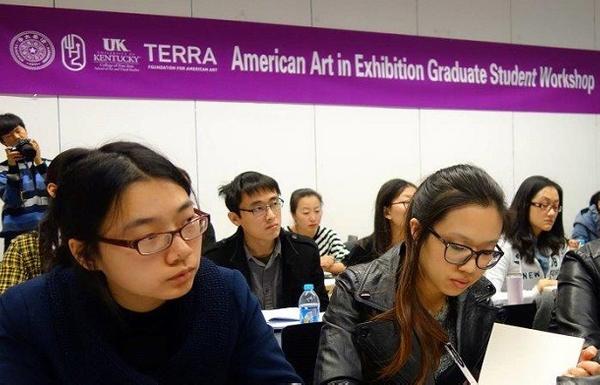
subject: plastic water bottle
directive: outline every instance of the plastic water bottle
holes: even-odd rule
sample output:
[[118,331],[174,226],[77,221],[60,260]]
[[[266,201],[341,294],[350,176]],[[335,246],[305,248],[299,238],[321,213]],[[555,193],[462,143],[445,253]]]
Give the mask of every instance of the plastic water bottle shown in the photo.
[[299,307],[299,319],[300,323],[304,323],[319,322],[320,304],[319,299],[317,295],[314,290],[314,284],[304,284],[304,291],[300,297],[298,305]]

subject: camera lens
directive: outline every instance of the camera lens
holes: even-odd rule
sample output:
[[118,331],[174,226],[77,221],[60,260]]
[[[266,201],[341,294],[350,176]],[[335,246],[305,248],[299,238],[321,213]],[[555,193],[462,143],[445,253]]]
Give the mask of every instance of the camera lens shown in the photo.
[[15,150],[19,152],[23,157],[25,161],[31,161],[35,158],[36,152],[35,148],[31,145],[30,140],[26,139],[20,139],[16,145],[15,146]]

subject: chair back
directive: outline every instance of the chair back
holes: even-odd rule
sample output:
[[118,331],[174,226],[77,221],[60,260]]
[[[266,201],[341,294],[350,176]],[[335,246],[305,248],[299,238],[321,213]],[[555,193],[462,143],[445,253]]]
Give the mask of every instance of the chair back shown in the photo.
[[538,330],[544,331],[548,331],[549,326],[552,318],[552,313],[554,308],[556,295],[556,291],[544,291],[536,297],[535,302],[537,308],[533,322],[532,328]]
[[344,246],[348,251],[352,250],[358,241],[358,236],[354,235],[348,235],[347,240],[348,241],[344,242]]
[[320,334],[323,322],[310,323],[286,326],[281,330],[281,341],[282,349],[288,362],[293,366],[297,373],[303,380],[305,384],[312,384],[317,353],[319,344]]
[[500,308],[496,321],[504,324],[527,328],[532,328],[533,322],[536,312],[536,303],[526,303],[528,304],[509,305],[505,305]]

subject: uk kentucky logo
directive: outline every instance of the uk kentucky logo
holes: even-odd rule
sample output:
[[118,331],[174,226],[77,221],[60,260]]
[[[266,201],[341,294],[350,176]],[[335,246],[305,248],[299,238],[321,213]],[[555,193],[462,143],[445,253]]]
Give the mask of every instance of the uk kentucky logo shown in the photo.
[[42,33],[35,31],[24,31],[14,36],[10,43],[10,51],[12,57],[18,65],[29,70],[40,70],[50,65],[53,61],[55,57],[55,49],[50,39]]
[[62,64],[70,71],[79,71],[86,67],[86,56],[85,41],[79,35],[73,34],[65,35],[61,41]]
[[114,52],[114,51],[119,52],[129,52],[129,51],[125,45],[125,39],[105,38],[103,38],[103,47],[105,51]]

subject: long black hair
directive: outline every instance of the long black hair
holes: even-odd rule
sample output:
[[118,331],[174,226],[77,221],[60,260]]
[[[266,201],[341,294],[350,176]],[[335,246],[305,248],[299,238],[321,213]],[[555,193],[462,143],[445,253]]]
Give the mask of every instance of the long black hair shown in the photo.
[[[47,169],[46,173],[45,182],[47,186],[50,184],[60,185],[67,169],[75,164],[89,154],[90,150],[83,148],[71,148],[60,153],[52,160]],[[44,231],[40,234],[39,241],[39,248],[42,259],[42,269],[49,270],[52,260],[53,248],[57,241],[55,236],[53,240],[48,237],[51,235]],[[48,226],[47,222],[51,220],[48,209],[40,223],[40,228],[44,228]],[[50,205],[54,197],[49,196]]]
[[534,247],[537,246],[538,250],[545,253],[550,252],[553,254],[558,254],[565,244],[565,240],[562,215],[562,211],[558,212],[555,222],[550,230],[542,232],[536,239],[532,231],[529,216],[532,200],[539,191],[546,187],[553,187],[558,191],[560,208],[563,204],[563,192],[561,187],[555,182],[546,177],[537,175],[529,177],[522,182],[513,200],[509,210],[510,218],[510,224],[506,233],[506,237],[513,247],[528,264],[534,263]]
[[377,195],[375,205],[373,244],[374,252],[378,255],[385,253],[392,245],[392,234],[390,221],[384,216],[385,209],[389,209],[394,199],[404,191],[408,187],[416,187],[415,185],[403,179],[396,178],[385,182],[381,187]]
[[[429,313],[415,293],[417,279],[420,275],[419,260],[421,249],[435,224],[442,220],[453,210],[470,205],[495,208],[502,219],[503,229],[507,219],[503,190],[483,169],[469,165],[457,165],[439,170],[427,178],[418,188],[409,205],[405,222],[406,242],[406,252],[399,270],[398,285],[395,295],[395,306],[378,317],[394,321],[400,331],[399,346],[392,359],[382,371],[380,378],[387,379],[398,373],[408,360],[412,351],[413,336],[416,335],[421,351],[420,369],[415,382],[420,385],[424,383],[426,376],[438,367],[444,344],[448,338],[442,326]],[[420,222],[420,230],[416,237],[410,236],[410,221],[413,217]]]

